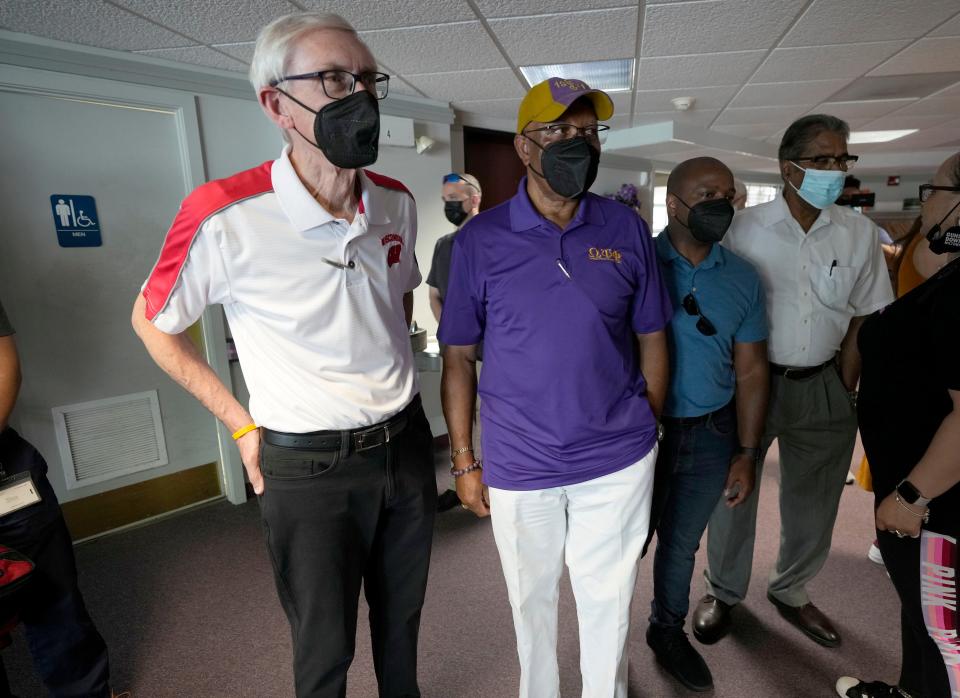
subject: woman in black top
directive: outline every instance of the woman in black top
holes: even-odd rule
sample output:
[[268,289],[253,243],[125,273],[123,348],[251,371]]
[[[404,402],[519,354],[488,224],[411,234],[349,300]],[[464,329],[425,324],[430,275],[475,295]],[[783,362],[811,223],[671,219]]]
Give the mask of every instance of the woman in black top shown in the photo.
[[861,435],[873,474],[878,542],[886,566],[901,601],[902,667],[898,686],[843,677],[837,683],[837,693],[848,698],[873,698],[877,696],[943,698],[960,696],[960,642],[957,637],[957,542],[960,530],[960,282],[960,152],[942,164],[931,185],[921,185],[923,231],[929,239],[920,244],[914,262],[926,281],[897,301],[867,319],[860,330],[858,342],[863,361],[858,410]]

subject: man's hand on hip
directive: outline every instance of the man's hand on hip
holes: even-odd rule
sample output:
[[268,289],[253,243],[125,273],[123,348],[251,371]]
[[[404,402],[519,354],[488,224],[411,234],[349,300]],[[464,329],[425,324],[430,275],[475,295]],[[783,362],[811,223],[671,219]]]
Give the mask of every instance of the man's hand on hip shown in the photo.
[[255,494],[260,495],[264,492],[264,482],[259,465],[260,449],[260,437],[258,429],[254,429],[237,440],[237,445],[239,449],[242,461]]

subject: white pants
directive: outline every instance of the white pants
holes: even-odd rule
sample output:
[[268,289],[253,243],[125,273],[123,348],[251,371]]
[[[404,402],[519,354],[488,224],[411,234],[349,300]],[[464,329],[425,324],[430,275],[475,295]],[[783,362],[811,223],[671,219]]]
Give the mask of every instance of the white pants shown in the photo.
[[627,649],[631,601],[633,596],[640,552],[648,531],[654,469],[657,452],[656,446],[641,461],[614,473],[576,485],[529,491],[517,491],[489,488],[492,526],[508,590],[514,621],[521,672],[519,698],[556,698],[559,694],[559,675],[556,655],[559,587],[564,561],[567,565],[576,602],[580,643],[580,664],[584,698],[627,698]]

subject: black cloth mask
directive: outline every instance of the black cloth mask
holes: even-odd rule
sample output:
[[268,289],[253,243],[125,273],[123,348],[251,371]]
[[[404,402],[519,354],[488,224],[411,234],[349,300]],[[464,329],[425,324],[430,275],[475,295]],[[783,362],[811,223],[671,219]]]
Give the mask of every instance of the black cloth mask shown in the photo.
[[378,100],[370,93],[364,90],[327,104],[318,111],[310,108],[285,91],[277,90],[305,109],[315,114],[314,127],[314,141],[302,137],[322,151],[330,163],[342,169],[358,169],[375,163],[377,159],[380,124]]
[[444,210],[445,215],[448,221],[454,225],[459,227],[466,219],[468,215],[466,211],[463,208],[463,202],[458,200],[454,200],[452,201],[445,201]]
[[679,197],[675,197],[689,210],[688,219],[686,225],[677,218],[677,222],[689,229],[693,237],[699,242],[707,244],[719,243],[725,235],[731,224],[735,211],[730,201],[726,198],[706,200],[700,202],[691,207]]
[[960,204],[958,202],[941,221],[933,226],[926,235],[931,252],[938,254],[960,252],[960,223],[947,228],[946,230],[942,230],[942,226],[947,219],[951,216]]
[[541,163],[543,174],[530,167],[534,173],[544,178],[555,193],[565,198],[571,199],[581,197],[596,180],[601,153],[582,136],[557,142],[544,147],[527,136],[526,138],[542,149]]

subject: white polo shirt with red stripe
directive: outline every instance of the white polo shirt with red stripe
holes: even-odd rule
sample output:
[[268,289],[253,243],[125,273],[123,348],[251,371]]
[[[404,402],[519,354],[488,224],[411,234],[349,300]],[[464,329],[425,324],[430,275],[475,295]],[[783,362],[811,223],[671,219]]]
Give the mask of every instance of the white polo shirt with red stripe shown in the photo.
[[400,412],[420,390],[401,299],[422,281],[415,256],[416,210],[412,196],[400,182],[365,170],[358,172],[361,200],[352,224],[332,216],[307,190],[290,163],[288,146],[277,160],[197,188],[184,201],[168,233],[159,259],[143,288],[147,318],[164,333],[179,334],[197,320],[208,304],[222,303],[234,339],[250,395],[250,411],[257,424],[278,431],[297,433],[367,427]]

